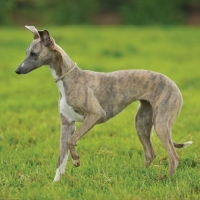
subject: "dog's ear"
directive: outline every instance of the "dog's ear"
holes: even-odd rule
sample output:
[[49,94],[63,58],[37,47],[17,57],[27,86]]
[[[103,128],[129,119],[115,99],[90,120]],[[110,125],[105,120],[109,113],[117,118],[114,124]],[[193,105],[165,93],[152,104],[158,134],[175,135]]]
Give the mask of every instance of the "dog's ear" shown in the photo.
[[53,45],[53,41],[52,41],[48,31],[46,30],[42,31],[38,31],[42,42],[44,46],[49,47],[52,43]]
[[40,38],[40,36],[37,29],[33,26],[24,26],[31,31],[33,33],[34,39],[36,39]]

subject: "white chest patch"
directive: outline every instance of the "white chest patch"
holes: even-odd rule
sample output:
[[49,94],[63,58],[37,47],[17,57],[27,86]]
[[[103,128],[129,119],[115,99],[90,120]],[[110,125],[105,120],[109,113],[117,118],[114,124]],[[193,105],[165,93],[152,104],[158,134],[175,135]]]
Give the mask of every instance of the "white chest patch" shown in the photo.
[[[61,114],[70,122],[74,122],[72,121],[79,122],[83,122],[84,118],[85,117],[75,112],[72,107],[68,105],[66,101],[66,97],[64,89],[63,82],[62,80],[61,80],[57,82],[58,90],[60,91],[61,95],[61,97],[59,103],[59,110],[60,114]],[[54,79],[57,79],[58,77],[55,72],[56,71],[50,68],[52,75]]]

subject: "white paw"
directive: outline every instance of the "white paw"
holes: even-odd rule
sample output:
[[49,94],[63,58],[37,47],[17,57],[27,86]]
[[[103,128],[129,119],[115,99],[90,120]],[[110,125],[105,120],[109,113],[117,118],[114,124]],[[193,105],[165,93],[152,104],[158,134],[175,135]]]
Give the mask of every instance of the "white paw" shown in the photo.
[[61,174],[59,169],[57,169],[56,172],[56,174],[54,178],[54,182],[56,182],[60,180],[60,178]]

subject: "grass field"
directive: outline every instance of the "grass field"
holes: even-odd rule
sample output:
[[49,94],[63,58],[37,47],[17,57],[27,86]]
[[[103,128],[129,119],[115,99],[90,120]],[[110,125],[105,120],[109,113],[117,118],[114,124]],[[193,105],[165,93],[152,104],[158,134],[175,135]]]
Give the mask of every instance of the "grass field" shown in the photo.
[[183,108],[176,121],[173,130],[173,140],[178,142],[193,141],[192,145],[185,149],[177,150],[180,160],[176,173],[173,177],[168,176],[168,164],[167,155],[154,132],[152,138],[157,157],[149,168],[145,169],[143,165],[143,150],[138,138],[134,126],[134,117],[138,105],[137,101],[113,119],[102,125],[96,126],[78,142],[77,148],[81,161],[80,168],[74,168],[69,158],[65,176],[57,183],[52,183],[55,173],[59,148],[59,127],[60,123],[57,105],[59,94],[50,72],[45,66],[27,75],[19,76],[15,74],[15,70],[25,57],[25,51],[32,40],[32,34],[24,28],[0,28],[1,39],[0,54],[0,100],[0,199],[72,199],[88,200],[92,199],[99,200],[108,199],[125,200],[169,200],[189,199],[194,200],[200,199],[200,112],[200,72],[199,68],[200,58],[200,28],[184,27],[101,27],[79,26],[67,26],[65,27],[39,27],[43,29],[48,29],[57,42],[82,69],[88,69],[98,71],[112,71],[122,69],[146,69],[163,73],[175,81],[183,94],[184,102]]

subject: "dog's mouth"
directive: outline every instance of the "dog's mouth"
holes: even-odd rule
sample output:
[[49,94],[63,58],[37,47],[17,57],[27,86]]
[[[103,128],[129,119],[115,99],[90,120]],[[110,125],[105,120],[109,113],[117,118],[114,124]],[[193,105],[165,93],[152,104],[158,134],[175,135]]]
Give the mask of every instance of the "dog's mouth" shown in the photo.
[[35,67],[33,68],[29,71],[30,72],[38,68],[39,67]]

